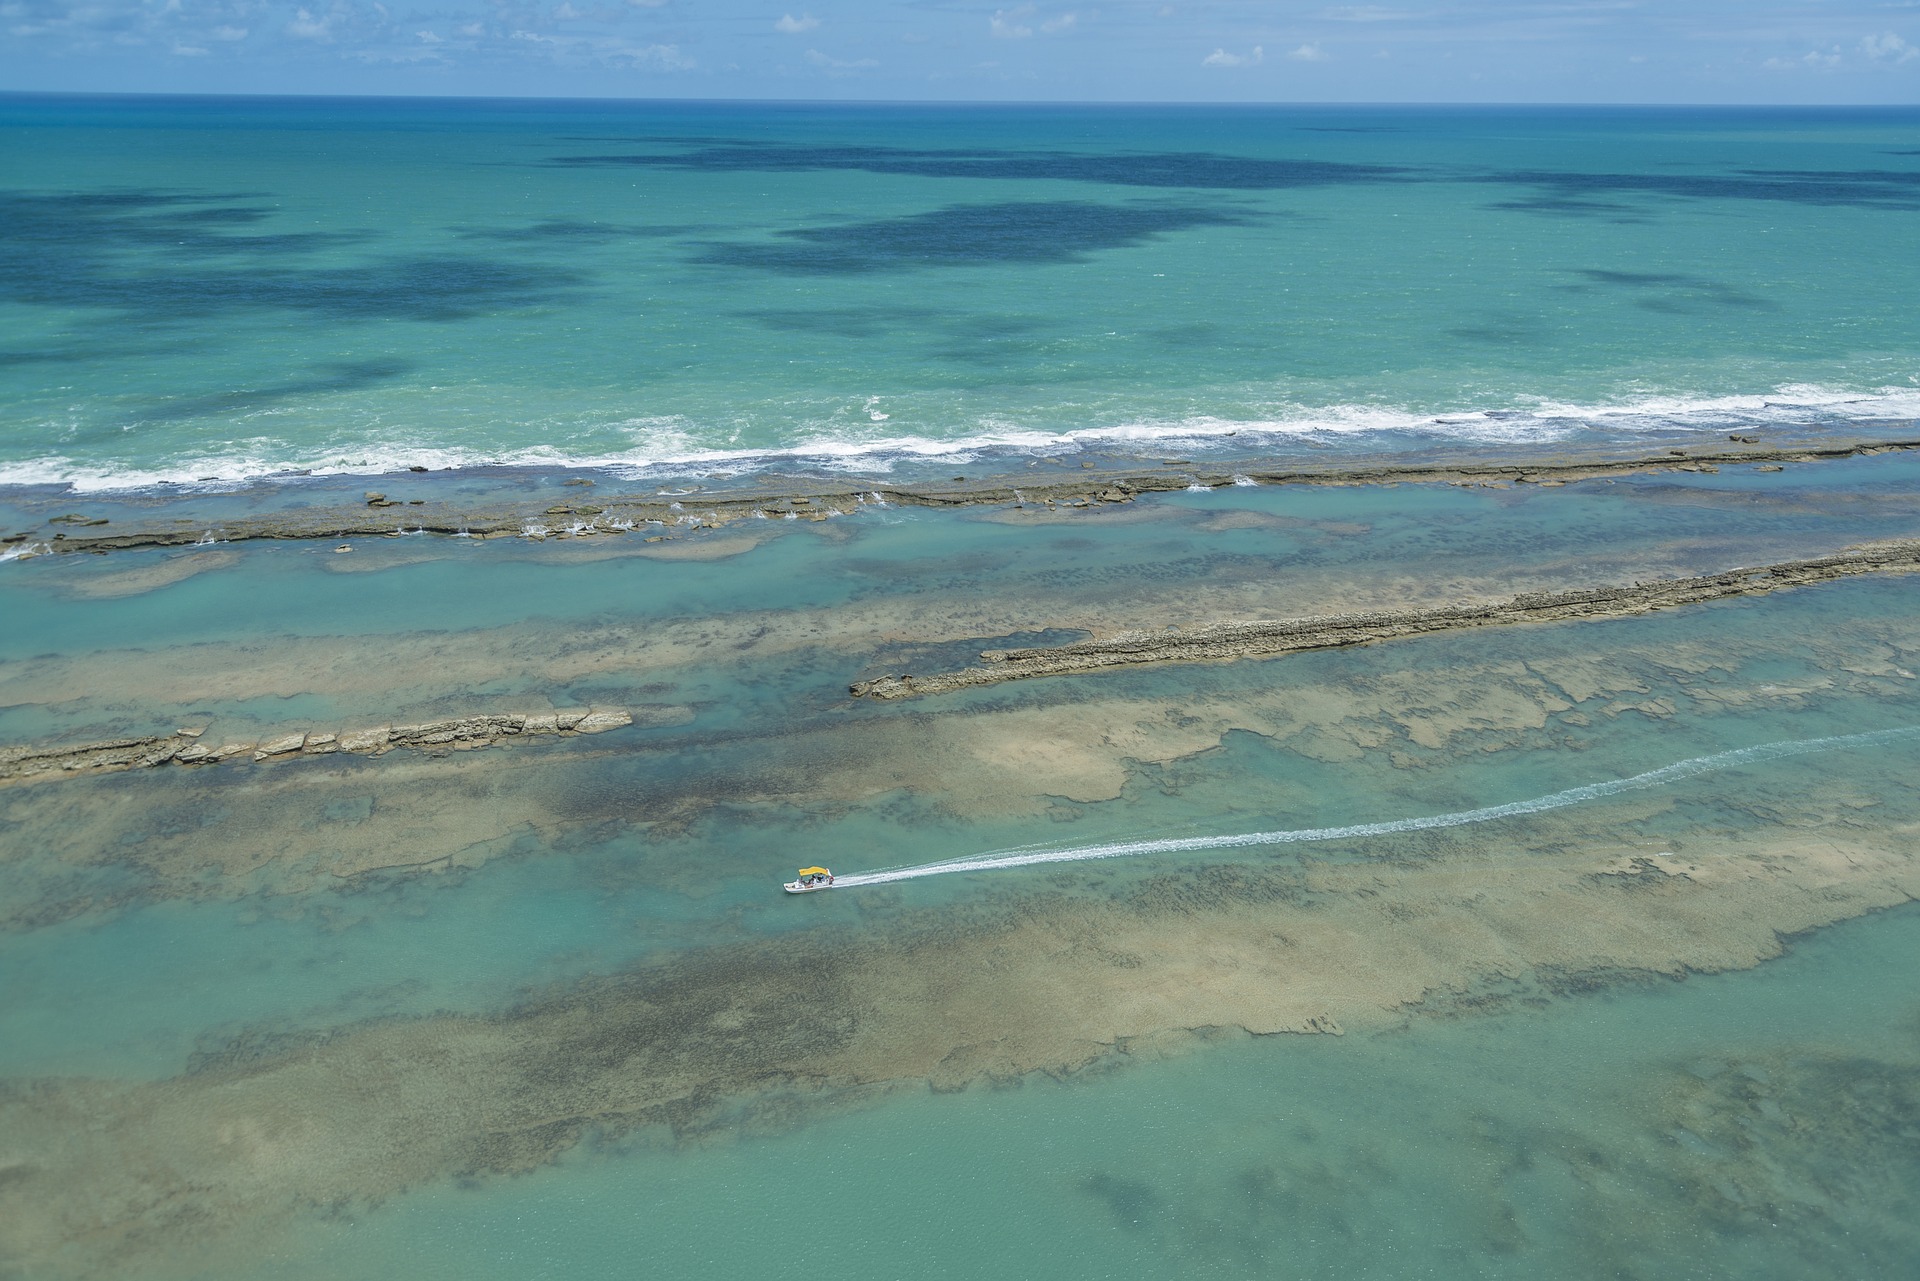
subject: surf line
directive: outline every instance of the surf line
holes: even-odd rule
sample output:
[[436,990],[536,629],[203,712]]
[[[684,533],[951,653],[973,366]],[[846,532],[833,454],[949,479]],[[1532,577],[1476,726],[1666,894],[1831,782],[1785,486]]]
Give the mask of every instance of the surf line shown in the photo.
[[1088,861],[1153,854],[1343,840],[1456,827],[1554,810],[1747,764],[1879,744],[1920,735],[1920,725],[1853,734],[1761,744],[1685,760],[1629,777],[1580,786],[1535,798],[1457,812],[1356,825],[1112,843],[1067,848],[1006,850],[919,865],[838,876],[834,888],[849,888],[966,872],[982,872],[1045,864]]

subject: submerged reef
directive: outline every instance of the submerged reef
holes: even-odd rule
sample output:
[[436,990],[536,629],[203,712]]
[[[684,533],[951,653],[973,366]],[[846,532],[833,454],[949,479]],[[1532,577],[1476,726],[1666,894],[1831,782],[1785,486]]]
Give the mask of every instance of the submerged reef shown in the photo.
[[[1377,1030],[1493,983],[1572,993],[1636,979],[1751,966],[1782,951],[1782,937],[1920,895],[1920,861],[1898,829],[1916,818],[1908,805],[1863,826],[1852,795],[1786,801],[1762,782],[1684,801],[1730,817],[1763,805],[1789,820],[1765,836],[1683,819],[1680,858],[1647,858],[1646,835],[1679,817],[1672,798],[1639,796],[1592,811],[1482,832],[1413,834],[1368,858],[1202,865],[1126,877],[1098,898],[1051,891],[902,914],[854,933],[826,927],[783,939],[699,949],[630,971],[553,985],[500,1012],[376,1020],[304,1037],[243,1039],[202,1052],[187,1073],[150,1084],[73,1079],[12,1083],[0,1089],[6,1179],[0,1182],[0,1259],[33,1275],[120,1275],[168,1257],[205,1259],[254,1248],[311,1206],[353,1214],[426,1181],[518,1174],[580,1146],[629,1136],[673,1146],[797,1122],[907,1086],[951,1091],[1039,1072],[1067,1076],[1223,1026],[1258,1034]],[[806,975],[807,1000],[794,999],[794,975]]]
[[[1298,1035],[1341,1055],[1421,1030],[1761,965],[1811,930],[1920,899],[1920,799],[1910,785],[1920,712],[1920,548],[1909,491],[1769,487],[1757,492],[1620,484],[1594,502],[1486,489],[1406,491],[1313,504],[1106,501],[1072,516],[1026,506],[871,522],[799,523],[787,541],[714,536],[726,559],[652,558],[640,541],[329,549],[240,546],[102,565],[60,558],[23,567],[9,588],[62,643],[17,647],[0,667],[0,708],[12,744],[0,761],[0,934],[43,987],[20,1001],[60,1044],[0,1084],[0,1276],[243,1275],[323,1218],[347,1222],[411,1191],[490,1183],[574,1159],[661,1158],[905,1094],[1011,1088],[1041,1075],[1069,1081],[1252,1037]],[[1820,1146],[1791,1122],[1837,1089],[1842,1150],[1899,1156],[1913,1101],[1892,1085],[1900,1062],[1773,1058],[1771,1094],[1722,1071],[1645,1078],[1665,1220],[1739,1225],[1884,1190],[1833,1169],[1814,1198],[1791,1176]],[[278,1003],[196,1008],[119,1060],[114,1035],[43,1013],[72,968],[124,937],[164,939],[216,975],[188,994],[230,996],[229,967],[256,966]],[[862,886],[788,900],[777,885],[796,857],[849,872],[1006,850],[1277,830],[1335,832],[1296,844]],[[960,681],[943,701],[847,697],[848,676],[956,665],[991,649],[984,674],[1111,668],[1100,681]],[[1510,803],[1764,746],[1873,731],[1873,750],[1767,757],[1525,814]],[[1077,1169],[1071,1189],[1156,1232],[1184,1212],[1148,1178]],[[1251,1241],[1310,1160],[1282,1152],[1228,1172]],[[1561,1141],[1494,1120],[1472,1142],[1491,1162]],[[208,611],[256,589],[282,611],[260,627]],[[1417,820],[1487,807],[1501,813],[1445,830]],[[1621,1276],[1650,1273],[1596,1231]],[[1543,507],[1580,513],[1545,539]],[[416,979],[419,999],[360,994]],[[1180,663],[1299,652],[1284,663]],[[106,981],[79,1017],[116,1010]],[[1518,1241],[1514,1224],[1489,1216],[1489,1240]]]
[[1213,623],[1168,634],[1127,633],[1055,647],[982,651],[988,666],[922,676],[887,676],[850,685],[851,695],[888,699],[940,693],[1032,677],[1061,675],[1132,664],[1231,660],[1363,644],[1444,630],[1628,616],[1740,596],[1755,595],[1865,574],[1920,570],[1920,541],[1902,541],[1850,549],[1827,556],[1714,574],[1620,586],[1525,593],[1496,604],[1390,612],[1378,611],[1287,620]]

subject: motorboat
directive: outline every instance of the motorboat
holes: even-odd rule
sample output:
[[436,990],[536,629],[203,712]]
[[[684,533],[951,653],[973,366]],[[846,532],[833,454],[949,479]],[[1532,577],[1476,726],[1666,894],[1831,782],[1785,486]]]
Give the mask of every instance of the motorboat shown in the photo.
[[835,879],[829,869],[817,866],[798,869],[796,880],[785,883],[783,887],[787,893],[794,894],[807,893],[832,888]]

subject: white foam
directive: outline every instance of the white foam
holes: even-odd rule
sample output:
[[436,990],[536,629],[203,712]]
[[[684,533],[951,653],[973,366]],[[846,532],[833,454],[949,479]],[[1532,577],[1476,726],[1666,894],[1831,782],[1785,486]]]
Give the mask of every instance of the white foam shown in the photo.
[[1494,408],[1465,407],[1439,412],[1390,406],[1270,404],[1242,419],[1198,414],[1175,419],[1121,420],[1064,431],[1041,430],[1000,416],[984,416],[966,436],[948,439],[863,433],[861,424],[837,423],[780,448],[726,448],[695,444],[705,432],[689,418],[651,417],[586,427],[623,429],[637,444],[627,449],[586,456],[548,445],[490,452],[461,447],[322,445],[304,447],[265,436],[231,443],[227,454],[198,456],[149,467],[93,463],[58,454],[0,464],[0,486],[68,486],[77,492],[108,492],[168,485],[187,493],[301,472],[317,475],[385,475],[417,467],[437,471],[499,466],[565,469],[596,468],[642,480],[692,470],[726,469],[738,473],[793,467],[882,475],[904,462],[972,462],[982,454],[1052,456],[1105,449],[1143,453],[1228,447],[1241,455],[1298,445],[1304,440],[1398,434],[1478,445],[1548,445],[1587,430],[1629,434],[1825,426],[1841,422],[1870,424],[1920,418],[1920,387],[1895,385],[1866,390],[1791,384],[1752,394],[1696,397],[1644,394],[1588,405],[1537,398]]
[[1127,842],[1054,849],[1021,848],[920,865],[837,876],[835,888],[848,888],[965,872],[990,871],[1045,864],[1100,860],[1142,855],[1358,839],[1456,827],[1545,812],[1746,764],[1835,750],[1871,746],[1920,735],[1920,725],[1856,734],[1764,744],[1690,759],[1630,777],[1581,786],[1537,798],[1445,814],[1345,826]]

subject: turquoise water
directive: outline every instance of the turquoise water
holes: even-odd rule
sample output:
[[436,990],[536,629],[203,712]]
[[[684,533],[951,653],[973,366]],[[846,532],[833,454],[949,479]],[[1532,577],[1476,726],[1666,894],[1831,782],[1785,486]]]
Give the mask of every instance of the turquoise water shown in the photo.
[[[192,730],[208,745],[501,712],[627,708],[636,724],[587,737],[60,776],[0,785],[0,1277],[706,1277],[1845,1278],[1907,1275],[1920,1257],[1919,889],[1920,630],[1911,575],[1883,574],[1633,618],[1461,631],[1259,661],[1143,667],[890,702],[848,698],[853,681],[970,665],[983,648],[1253,618],[1430,605],[1755,566],[1918,532],[1920,461],[1897,452],[1803,466],[1621,476],[1557,486],[1228,486],[1074,510],[873,508],[818,522],[747,521],[669,539],[250,541],[0,562],[0,749]],[[0,523],[70,511],[201,529],[237,515],[361,500],[359,479],[282,474],[462,468],[378,482],[397,497],[545,504],[581,466],[689,484],[771,471],[1082,476],[1079,460],[1432,458],[1782,436],[1909,435],[1920,399],[1910,222],[1920,211],[1914,112],[994,108],[0,98]],[[849,878],[835,892],[789,899],[778,883],[813,862]],[[859,873],[986,857],[1001,865],[861,883]],[[1235,846],[1238,835],[1329,828],[1307,840]]]
[[1920,409],[1909,224],[1920,211],[1920,120],[1910,111],[1198,108],[986,108],[12,97],[0,102],[9,234],[0,267],[0,481],[94,487],[307,469],[364,471],[502,461],[615,463],[668,470],[806,465],[870,470],[1080,448],[1428,450],[1456,442],[1614,441],[1757,428],[1891,430]]
[[[1423,1022],[1358,1043],[1313,1037],[1229,1042],[1193,1059],[1142,1065],[1106,1078],[900,1100],[882,1111],[819,1121],[803,1136],[755,1137],[650,1159],[601,1153],[491,1189],[419,1197],[388,1217],[311,1232],[274,1259],[296,1277],[402,1266],[420,1275],[550,1278],[642,1267],[676,1275],[802,1278],[930,1276],[1390,1278],[1587,1277],[1799,1278],[1903,1275],[1914,1259],[1913,1073],[1920,1068],[1913,996],[1920,922],[1911,908],[1805,940],[1762,975],[1696,977],[1561,1007],[1459,1023]],[[1827,1126],[1837,1134],[1830,1165],[1810,1171],[1796,1128]]]

